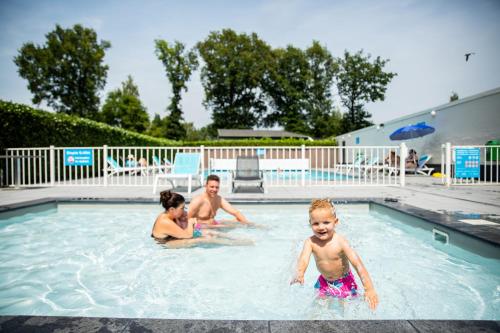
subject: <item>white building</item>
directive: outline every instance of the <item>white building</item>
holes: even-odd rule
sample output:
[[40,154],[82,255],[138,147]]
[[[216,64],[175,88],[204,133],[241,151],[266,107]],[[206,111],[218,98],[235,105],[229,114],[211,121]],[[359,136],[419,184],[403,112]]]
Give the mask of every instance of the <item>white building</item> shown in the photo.
[[[419,155],[424,154],[432,154],[432,160],[429,164],[441,164],[441,145],[449,141],[453,145],[484,145],[491,140],[500,140],[500,87],[492,90],[428,109],[417,113],[398,118],[382,124],[378,124],[362,129],[341,135],[336,137],[339,146],[394,146],[404,142],[409,149],[414,148]],[[419,138],[401,141],[392,141],[389,137],[393,132],[402,127],[415,124],[421,122],[436,128],[434,133]]]

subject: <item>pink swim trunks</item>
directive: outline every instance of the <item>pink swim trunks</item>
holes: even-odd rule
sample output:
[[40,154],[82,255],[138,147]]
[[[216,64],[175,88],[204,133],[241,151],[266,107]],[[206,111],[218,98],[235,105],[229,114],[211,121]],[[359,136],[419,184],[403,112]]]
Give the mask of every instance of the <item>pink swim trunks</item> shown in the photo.
[[354,277],[351,271],[350,271],[340,278],[336,280],[330,281],[326,280],[322,275],[320,275],[314,287],[319,290],[320,296],[331,296],[341,298],[345,298],[357,295],[357,285],[355,281]]

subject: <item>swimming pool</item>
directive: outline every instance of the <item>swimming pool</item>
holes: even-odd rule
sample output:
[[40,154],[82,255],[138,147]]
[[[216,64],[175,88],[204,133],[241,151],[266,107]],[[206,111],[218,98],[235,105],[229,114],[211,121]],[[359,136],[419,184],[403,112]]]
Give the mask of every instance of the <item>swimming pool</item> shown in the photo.
[[[298,170],[292,170],[274,171],[268,170],[264,172],[264,175],[266,182],[291,182],[295,184],[300,182],[302,178],[302,171]],[[304,180],[309,181],[338,181],[351,179],[354,177],[347,175],[327,170],[320,170],[312,169],[304,172]],[[228,179],[229,171],[224,170],[206,170],[204,174],[205,178],[212,173],[219,175],[223,179]]]
[[450,244],[445,245],[435,240],[428,231],[400,221],[386,211],[372,208],[368,204],[338,206],[340,221],[338,232],[345,235],[363,260],[374,281],[381,303],[376,313],[370,312],[362,300],[351,300],[342,307],[335,302],[330,304],[317,301],[312,287],[317,277],[317,272],[312,258],[307,272],[305,286],[289,285],[303,240],[311,234],[307,219],[307,204],[276,205],[266,204],[237,206],[250,219],[268,225],[270,229],[238,229],[230,231],[232,235],[255,239],[255,246],[235,247],[202,247],[174,250],[165,249],[150,239],[152,222],[161,209],[158,205],[136,204],[70,204],[50,205],[47,210],[2,219],[0,225],[0,315],[44,315],[208,319],[500,319],[500,260],[493,258],[486,258]]

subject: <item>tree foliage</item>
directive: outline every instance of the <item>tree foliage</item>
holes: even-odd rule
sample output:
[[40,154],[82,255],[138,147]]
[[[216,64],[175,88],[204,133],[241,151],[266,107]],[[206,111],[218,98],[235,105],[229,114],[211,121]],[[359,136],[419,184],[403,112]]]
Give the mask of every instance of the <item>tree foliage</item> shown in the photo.
[[344,52],[344,57],[338,59],[339,68],[336,76],[337,88],[342,104],[347,108],[347,112],[343,118],[343,131],[346,132],[356,130],[373,124],[368,119],[372,116],[364,108],[364,104],[368,102],[374,102],[378,100],[384,100],[388,83],[398,74],[383,71],[383,68],[389,60],[382,60],[379,56],[373,62],[370,62],[370,55],[364,56],[362,50],[352,55],[347,51]]
[[128,76],[127,80],[122,83],[122,87],[110,92],[103,106],[99,119],[107,124],[142,133],[149,127],[149,116],[145,108],[142,104],[139,95],[138,87],[134,83],[132,77]]
[[271,48],[254,33],[250,34],[238,34],[230,29],[225,29],[220,32],[213,32],[203,41],[197,44],[198,50],[204,62],[201,72],[201,78],[205,93],[204,106],[212,112],[213,128],[233,128],[248,129],[259,125],[267,108],[264,94],[261,87],[264,76],[267,72],[271,54]]
[[303,51],[290,45],[285,49],[277,49],[273,50],[273,62],[267,82],[265,87],[266,91],[271,98],[271,104],[274,110],[266,116],[265,123],[268,127],[277,124],[283,126],[285,130],[304,134],[308,132],[307,125],[306,103],[307,99],[307,86],[310,76],[307,60]]
[[112,45],[107,41],[102,40],[98,43],[95,31],[78,24],[69,29],[64,29],[57,24],[54,31],[50,32],[46,35],[46,42],[44,46],[39,46],[30,42],[23,45],[14,59],[19,75],[28,81],[28,88],[33,94],[32,103],[39,104],[43,101],[59,112],[90,118],[94,118],[99,109],[99,98],[98,93],[105,85],[108,66],[103,64],[104,52]]
[[309,116],[309,135],[318,138],[323,138],[335,135],[340,134],[340,127],[341,115],[339,110],[334,110],[332,103],[332,87],[335,75],[338,71],[338,65],[328,50],[320,45],[318,41],[313,41],[312,46],[305,50],[306,57],[309,65],[310,74],[310,78],[308,86],[308,97],[306,105],[306,111]]
[[271,99],[271,103],[274,109],[266,118],[266,125],[272,126],[277,124],[283,126],[286,130],[305,134],[315,137],[326,137],[337,134],[339,117],[333,110],[331,90],[334,76],[337,70],[337,65],[327,48],[321,46],[318,41],[313,41],[312,45],[304,51],[290,45],[285,49],[277,49],[273,51],[274,59],[265,87]]
[[164,40],[155,40],[156,50],[156,55],[163,64],[167,73],[167,77],[171,83],[172,95],[171,101],[167,109],[169,114],[167,122],[169,126],[166,129],[166,137],[172,139],[182,139],[186,136],[186,132],[182,122],[183,120],[182,111],[180,106],[182,90],[187,91],[186,84],[192,73],[198,66],[198,62],[195,50],[186,51],[184,45],[176,40],[172,45]]

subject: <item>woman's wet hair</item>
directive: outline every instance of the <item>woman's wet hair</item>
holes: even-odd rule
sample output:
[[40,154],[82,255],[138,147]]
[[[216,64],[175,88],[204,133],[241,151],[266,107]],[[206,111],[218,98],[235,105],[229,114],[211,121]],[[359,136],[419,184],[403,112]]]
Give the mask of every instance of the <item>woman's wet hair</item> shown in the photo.
[[314,210],[321,209],[329,209],[332,211],[332,215],[336,217],[336,209],[332,203],[331,200],[327,199],[314,199],[311,203],[310,207],[309,208],[309,214],[311,214]]
[[185,202],[185,198],[181,195],[175,192],[171,192],[170,190],[168,190],[160,192],[160,202],[166,211],[170,208],[177,208],[182,204]]

